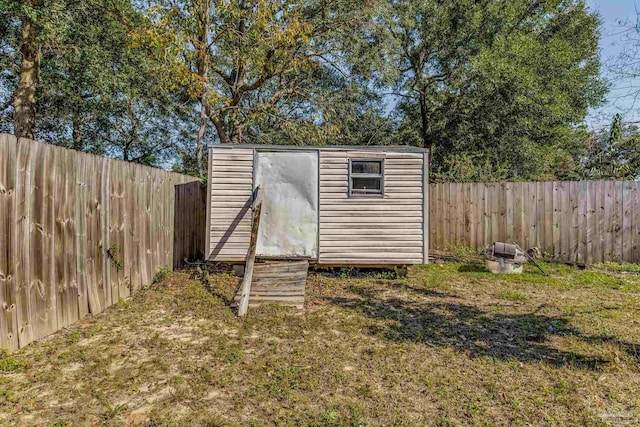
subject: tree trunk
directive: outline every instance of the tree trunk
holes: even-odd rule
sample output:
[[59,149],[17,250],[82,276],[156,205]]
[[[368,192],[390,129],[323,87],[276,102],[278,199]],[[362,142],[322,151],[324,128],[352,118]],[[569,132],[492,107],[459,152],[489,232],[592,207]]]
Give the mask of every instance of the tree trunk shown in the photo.
[[224,125],[222,121],[215,111],[213,111],[209,108],[207,111],[207,114],[215,127],[221,144],[231,144],[232,140],[229,137]]
[[198,173],[200,177],[204,177],[204,164],[203,160],[204,156],[204,152],[203,147],[204,143],[203,141],[206,128],[207,119],[205,103],[204,96],[203,96],[201,101],[200,118],[199,130],[198,130],[196,146],[196,154]]
[[236,134],[236,141],[238,144],[242,144],[243,142],[243,128],[240,126],[239,125]]
[[72,148],[75,150],[79,151],[83,151],[83,146],[81,134],[81,126],[79,121],[78,120],[74,120],[73,122],[73,126],[72,133],[73,144]]
[[200,116],[200,121],[196,144],[196,156],[198,172],[199,176],[204,176],[204,136],[208,117],[207,114],[207,88],[209,68],[209,38],[210,16],[210,4],[209,0],[203,0],[200,20],[200,31],[198,36],[197,68],[198,74],[202,80],[202,88]]
[[14,134],[19,137],[24,137],[33,139],[34,135],[36,108],[36,90],[39,78],[40,66],[40,49],[37,43],[37,31],[33,23],[30,19],[24,17],[22,21],[22,27],[21,31],[22,43],[20,48],[21,56],[20,75],[17,89],[14,94],[13,102],[14,110]]

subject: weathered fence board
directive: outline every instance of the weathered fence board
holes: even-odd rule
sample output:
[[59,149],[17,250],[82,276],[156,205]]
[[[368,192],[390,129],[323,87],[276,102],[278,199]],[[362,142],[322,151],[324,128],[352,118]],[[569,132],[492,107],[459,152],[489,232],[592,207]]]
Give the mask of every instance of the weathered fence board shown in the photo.
[[206,186],[197,181],[175,186],[175,210],[173,242],[174,251],[173,254],[173,268],[180,268],[184,266],[185,259],[189,261],[202,258],[204,253],[206,229]]
[[[25,139],[16,140],[12,135],[0,134],[0,347],[13,350],[71,324],[89,313],[98,313],[151,281],[158,268],[173,265],[174,235],[175,186],[197,180],[190,177],[140,165],[99,157]],[[188,251],[203,248],[204,222],[199,233],[193,227],[199,226],[193,222],[187,224],[181,239],[201,240],[184,243],[187,249],[180,248],[184,257],[193,256]],[[205,202],[194,201],[186,208],[200,221],[204,221]]]
[[461,184],[443,183],[430,184],[430,234],[431,250],[448,250],[458,245],[464,245],[479,249],[494,241],[515,240],[525,248],[538,247],[548,256],[570,262],[581,263],[593,263],[609,261],[640,262],[640,182],[632,181],[617,182],[611,181],[551,182],[465,183]]

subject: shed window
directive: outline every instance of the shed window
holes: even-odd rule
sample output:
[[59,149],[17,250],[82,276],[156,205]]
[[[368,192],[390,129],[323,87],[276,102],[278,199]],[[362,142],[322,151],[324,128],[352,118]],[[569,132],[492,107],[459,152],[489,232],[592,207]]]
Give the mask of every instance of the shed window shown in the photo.
[[366,195],[383,195],[383,183],[384,167],[383,160],[349,160],[349,196]]

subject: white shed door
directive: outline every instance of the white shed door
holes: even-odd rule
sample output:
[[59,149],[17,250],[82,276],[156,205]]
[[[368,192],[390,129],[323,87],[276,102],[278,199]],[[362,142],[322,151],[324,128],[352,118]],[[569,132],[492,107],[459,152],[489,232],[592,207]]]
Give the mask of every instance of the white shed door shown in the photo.
[[257,151],[256,159],[254,187],[262,186],[264,195],[261,221],[257,243],[256,255],[266,257],[318,258],[318,155],[316,151],[302,152],[263,152]]

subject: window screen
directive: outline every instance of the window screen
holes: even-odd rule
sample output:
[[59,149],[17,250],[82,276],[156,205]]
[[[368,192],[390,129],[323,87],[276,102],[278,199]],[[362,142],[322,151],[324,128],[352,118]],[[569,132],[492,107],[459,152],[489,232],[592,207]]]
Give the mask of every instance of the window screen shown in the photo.
[[349,195],[379,195],[383,194],[383,180],[384,168],[382,160],[350,160],[349,173]]

